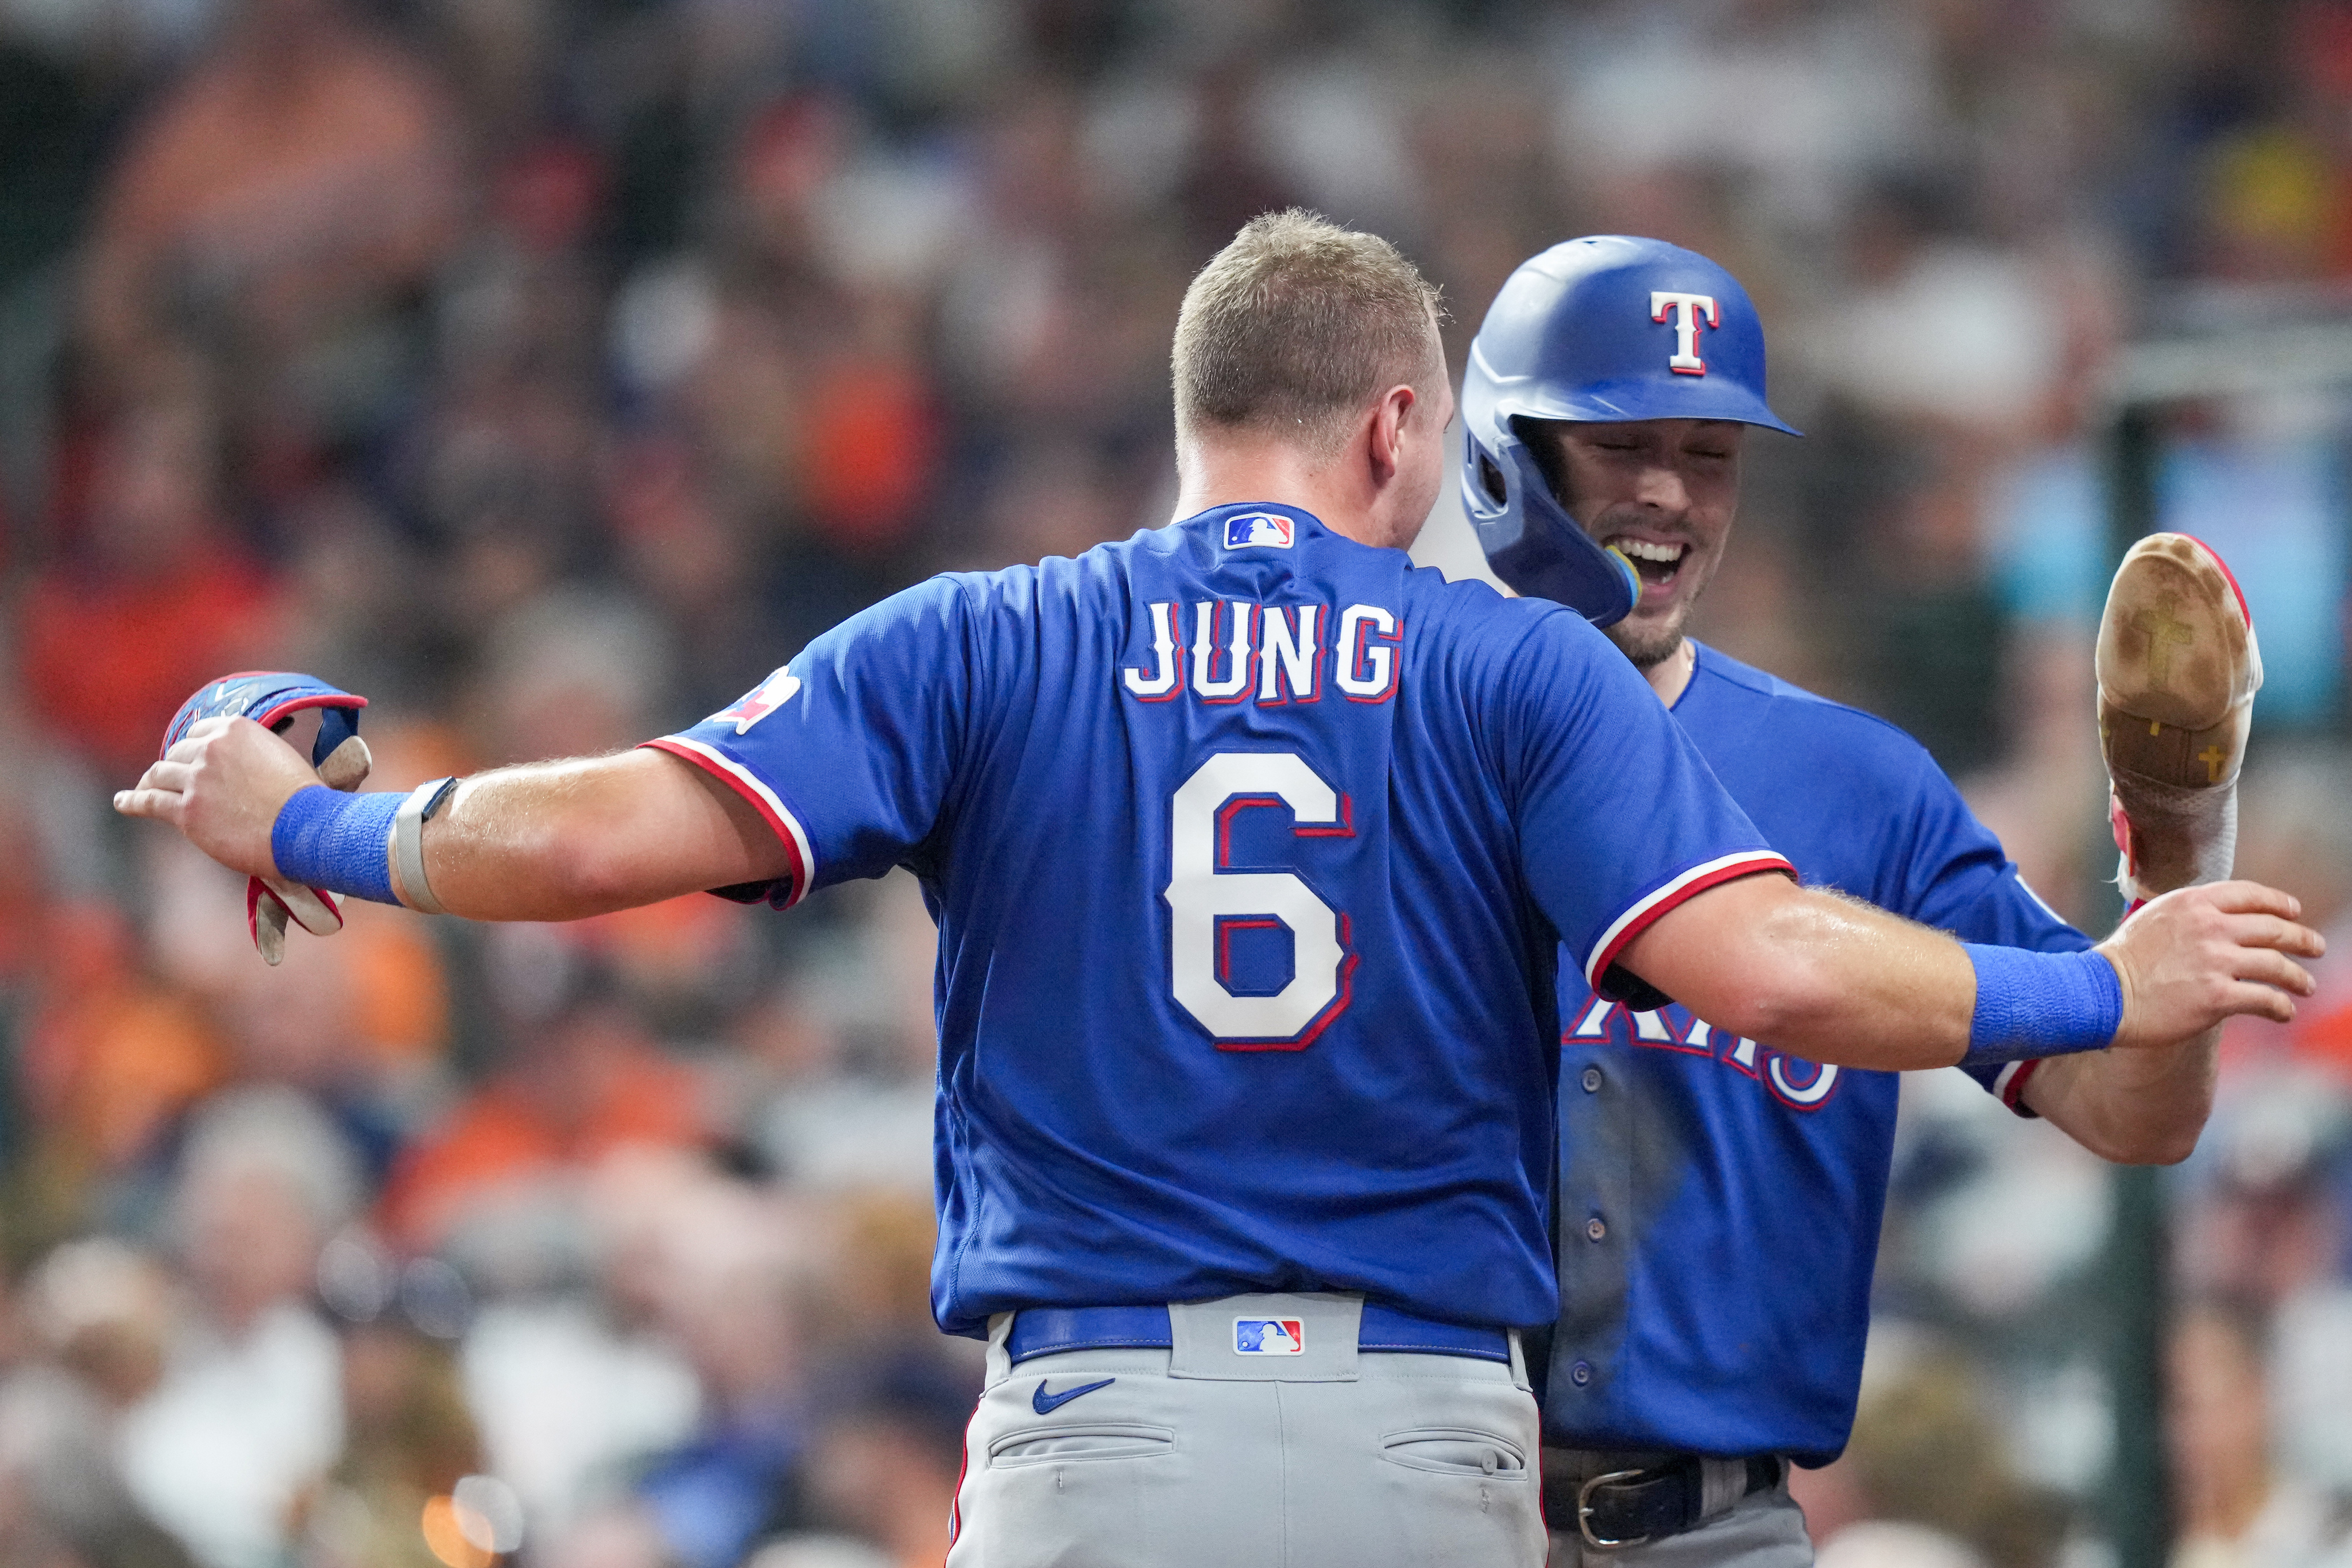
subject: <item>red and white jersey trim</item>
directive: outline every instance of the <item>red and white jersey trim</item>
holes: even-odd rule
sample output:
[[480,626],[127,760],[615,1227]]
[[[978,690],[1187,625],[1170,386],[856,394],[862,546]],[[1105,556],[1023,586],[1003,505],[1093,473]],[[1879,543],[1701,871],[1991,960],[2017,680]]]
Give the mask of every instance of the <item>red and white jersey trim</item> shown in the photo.
[[805,831],[778,797],[762,780],[714,747],[686,737],[672,736],[641,743],[679,757],[719,777],[754,806],[785,846],[792,863],[792,890],[784,908],[800,901],[812,884],[815,861]]
[[1779,872],[1796,878],[1796,870],[1784,857],[1769,851],[1750,851],[1727,856],[1689,868],[1624,911],[1601,935],[1584,967],[1585,982],[1597,992],[1603,977],[1624,947],[1653,922],[1688,898],[1720,883],[1759,873]]
[[2023,1102],[2023,1093],[2035,1071],[2041,1065],[2041,1059],[2028,1059],[2007,1063],[1996,1076],[1992,1087],[1994,1092],[2005,1106],[2021,1117],[2038,1118],[2038,1113]]

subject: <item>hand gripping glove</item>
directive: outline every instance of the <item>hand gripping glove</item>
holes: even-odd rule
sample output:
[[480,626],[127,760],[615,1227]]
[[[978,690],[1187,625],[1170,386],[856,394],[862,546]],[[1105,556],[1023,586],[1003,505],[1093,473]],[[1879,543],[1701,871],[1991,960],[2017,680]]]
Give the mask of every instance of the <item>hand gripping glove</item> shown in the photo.
[[2231,873],[2236,827],[2236,785],[2263,671],[2250,613],[2234,578],[2216,552],[2185,534],[2158,533],[2140,539],[2126,555],[2112,585],[2099,630],[2095,653],[2101,748],[2111,779],[2111,821],[2122,859],[2118,881],[2130,907],[2184,885],[2226,879]]
[[[368,701],[306,674],[282,672],[245,672],[207,683],[183,705],[168,727],[163,750],[166,753],[198,720],[217,716],[248,716],[299,747],[309,740],[307,754],[321,782],[340,791],[355,790],[371,771],[372,757],[357,731],[359,711]],[[266,963],[280,964],[289,920],[316,936],[333,936],[344,924],[336,901],[328,892],[272,877],[250,877],[247,899],[249,934]]]

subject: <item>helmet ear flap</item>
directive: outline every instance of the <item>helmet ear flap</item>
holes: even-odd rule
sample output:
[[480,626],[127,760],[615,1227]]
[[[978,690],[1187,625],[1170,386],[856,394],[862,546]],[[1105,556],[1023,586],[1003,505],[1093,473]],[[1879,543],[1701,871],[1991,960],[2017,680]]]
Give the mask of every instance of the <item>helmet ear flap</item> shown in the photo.
[[1592,540],[1554,496],[1536,454],[1513,419],[1504,438],[1491,446],[1475,432],[1465,444],[1465,505],[1483,552],[1496,577],[1523,596],[1548,599],[1574,610],[1598,627],[1608,627],[1631,612],[1641,593],[1640,579],[1629,560]]
[[1515,416],[1502,422],[1502,429],[1491,437],[1472,431],[1465,441],[1464,474],[1465,499],[1475,521],[1517,524],[1530,503],[1549,497],[1547,481],[1528,440],[1528,422]]
[[1502,471],[1493,458],[1481,450],[1475,454],[1475,482],[1493,506],[1499,507],[1508,505],[1507,486]]

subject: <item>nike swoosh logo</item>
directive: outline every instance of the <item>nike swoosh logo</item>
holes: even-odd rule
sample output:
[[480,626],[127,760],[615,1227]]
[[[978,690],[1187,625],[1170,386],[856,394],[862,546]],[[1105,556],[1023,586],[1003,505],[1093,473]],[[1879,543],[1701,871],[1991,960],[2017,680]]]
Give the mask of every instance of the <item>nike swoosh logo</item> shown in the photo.
[[1047,1388],[1048,1380],[1041,1380],[1033,1396],[1033,1409],[1039,1415],[1048,1414],[1069,1401],[1108,1385],[1116,1381],[1115,1377],[1082,1385],[1057,1394],[1049,1394]]

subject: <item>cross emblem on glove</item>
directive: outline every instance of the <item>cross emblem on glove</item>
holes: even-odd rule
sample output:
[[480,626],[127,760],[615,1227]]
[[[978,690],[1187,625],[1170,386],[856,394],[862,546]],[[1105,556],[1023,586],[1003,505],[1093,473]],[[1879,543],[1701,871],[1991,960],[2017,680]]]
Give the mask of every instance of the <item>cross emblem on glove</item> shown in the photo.
[[2175,615],[2179,601],[2178,595],[2168,595],[2160,599],[2156,608],[2133,617],[2131,627],[2149,638],[2148,669],[2150,681],[2161,686],[2170,680],[2169,661],[2173,648],[2192,645],[2196,640],[2193,627]]

